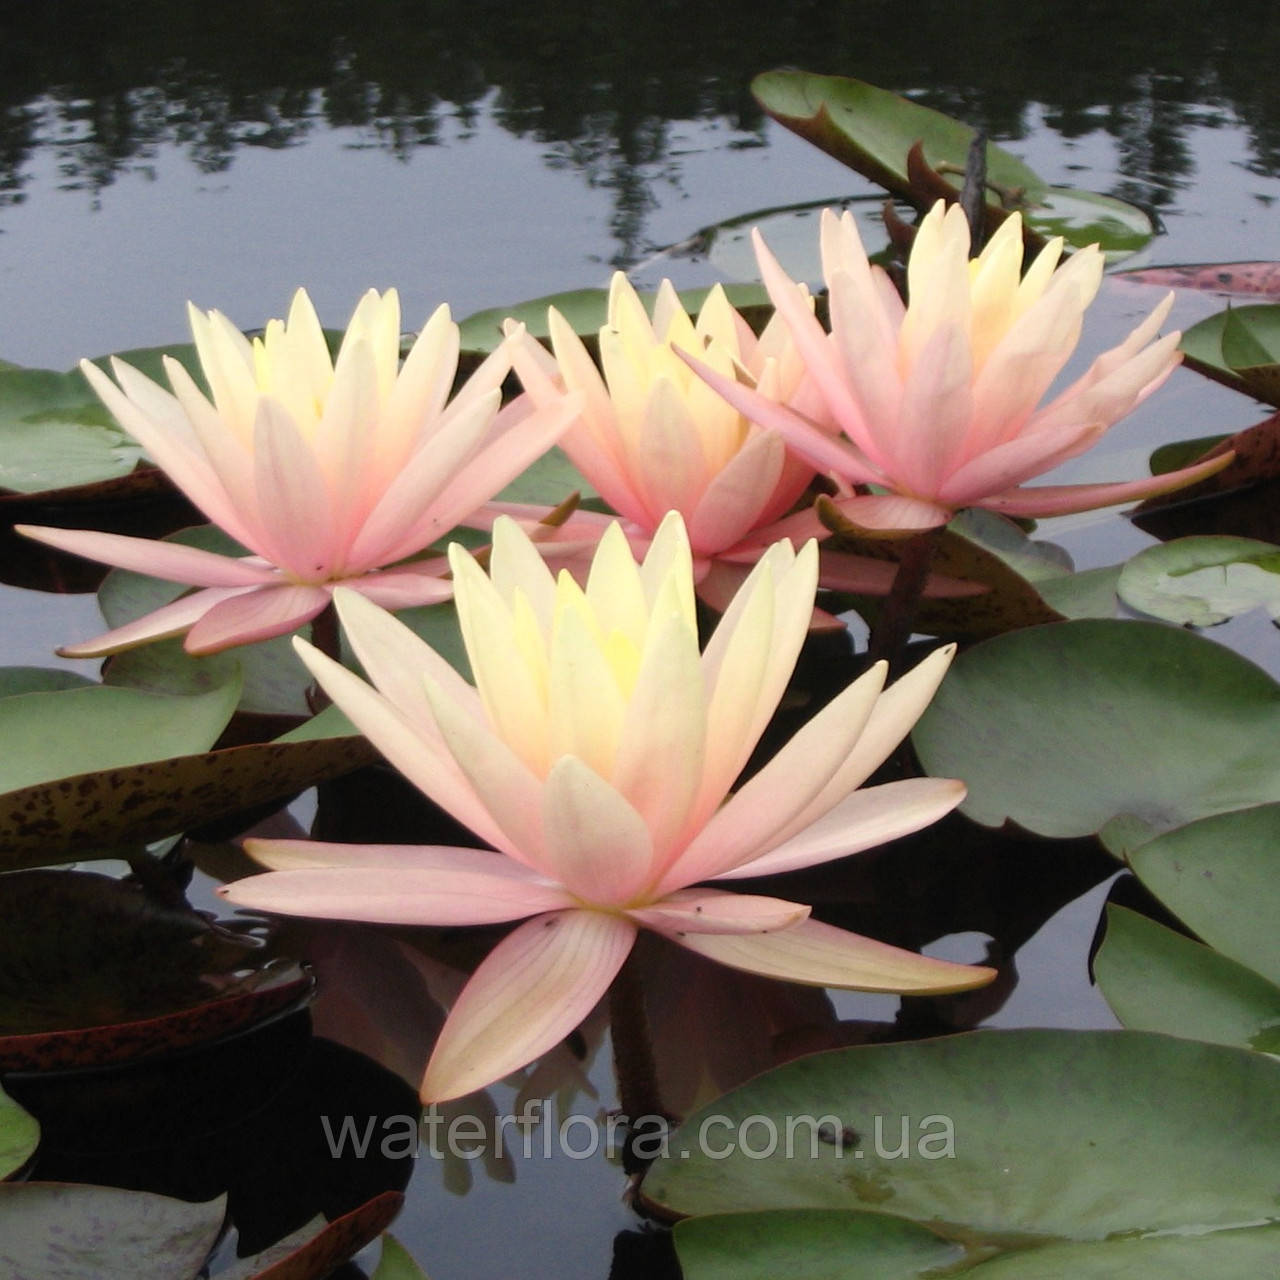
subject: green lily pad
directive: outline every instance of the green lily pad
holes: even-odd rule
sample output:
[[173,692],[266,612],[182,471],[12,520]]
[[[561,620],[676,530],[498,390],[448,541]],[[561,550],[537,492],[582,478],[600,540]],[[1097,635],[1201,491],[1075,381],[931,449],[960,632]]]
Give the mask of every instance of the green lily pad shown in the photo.
[[196,1276],[220,1232],[225,1210],[225,1196],[205,1203],[191,1203],[148,1192],[75,1184],[39,1183],[11,1184],[0,1184],[0,1274],[44,1280],[103,1280],[107,1277],[128,1277],[132,1280],[181,1280]]
[[23,1168],[38,1148],[40,1137],[39,1123],[32,1116],[0,1089],[0,1180],[6,1179]]
[[[755,77],[750,88],[763,109],[777,121],[896,196],[911,200],[915,194],[906,163],[909,151],[919,141],[926,162],[932,169],[954,174],[959,187],[974,131],[967,125],[944,114],[857,79],[792,70],[774,70]],[[1061,235],[1075,247],[1097,243],[1112,256],[1132,253],[1150,241],[1156,230],[1144,211],[1108,196],[1067,188],[1053,188],[1010,152],[989,141],[986,151],[989,207],[1021,208],[1026,223],[1045,236]]]
[[1131,867],[1149,890],[1208,945],[1280,986],[1280,934],[1274,925],[1280,914],[1280,804],[1267,804],[1205,818],[1159,836],[1128,853]]
[[497,497],[502,501],[544,504],[551,507],[558,506],[576,491],[583,500],[597,499],[598,494],[565,453],[559,447],[553,447],[510,483]]
[[[301,717],[309,714],[307,695],[313,679],[293,650],[291,636],[281,636],[207,656],[193,657],[183,649],[181,636],[158,641],[113,656],[104,677],[109,685],[173,694],[190,694],[224,682],[237,669],[243,677],[243,690],[238,706],[239,711],[272,716]],[[109,626],[121,626],[178,598],[187,588],[175,583],[124,570],[109,572],[99,591],[99,605]],[[465,658],[453,604],[443,604],[403,610],[396,616],[457,666]],[[245,550],[215,526],[206,525],[180,531],[166,539],[222,554],[243,556]],[[569,480],[568,461],[557,471],[554,459],[514,500],[535,501],[534,493],[557,488],[553,473]],[[309,626],[294,633],[309,637]],[[569,487],[556,501],[573,491]]]
[[[758,103],[774,119],[882,187],[903,198],[911,196],[905,158],[916,141],[923,141],[926,161],[934,168],[947,165],[962,176],[974,130],[958,120],[858,79],[792,70],[775,70],[756,76],[749,86]],[[989,181],[1032,201],[1042,196],[1048,184],[1018,158],[992,142],[987,145],[987,173]]]
[[[0,701],[0,732],[29,724],[33,743],[56,737],[37,769],[29,756],[7,756],[10,789],[0,796],[0,871],[104,856],[278,799],[371,762],[378,754],[334,707],[277,740],[188,754],[181,747],[214,739],[234,704],[235,684],[228,684],[203,695],[172,697],[98,686],[52,693],[31,693]],[[76,774],[62,772],[87,762],[101,767]],[[49,703],[51,699],[77,699],[76,706]],[[85,735],[86,724],[95,731],[92,740]]]
[[47,692],[91,686],[96,683],[87,677],[70,670],[30,667],[0,667],[0,699],[20,694],[35,692]]
[[908,1280],[933,1276],[964,1258],[964,1249],[909,1221],[877,1214],[814,1209],[795,1209],[745,1213],[711,1214],[678,1222],[674,1234],[682,1272],[687,1280],[774,1280],[782,1275],[797,1280]]
[[1094,974],[1099,987],[1123,1025],[1134,1030],[1156,1031],[1202,1041],[1280,1052],[1280,988],[1240,963],[1123,907],[1112,904],[1107,907],[1106,937],[1094,960]]
[[[28,496],[38,494],[57,502],[102,497],[101,485],[132,475],[143,457],[142,449],[115,421],[78,368],[66,372],[12,367],[0,369],[0,490]],[[122,352],[119,357],[167,386],[162,374],[162,356],[171,354],[193,372],[199,368],[193,345],[179,345]],[[152,488],[156,477],[141,475],[138,482],[143,490]],[[132,486],[113,486],[112,494],[127,494]],[[102,368],[109,368],[109,356],[94,360]]]
[[[881,212],[884,204],[881,197],[855,198],[843,195],[786,206],[774,206],[735,216],[699,230],[645,263],[647,274],[662,269],[665,260],[692,259],[706,261],[722,276],[734,281],[758,282],[760,276],[750,232],[757,228],[789,277],[821,288],[822,278],[818,225],[822,209],[849,210],[857,219],[860,238],[873,259],[888,248],[888,236]],[[730,298],[753,327],[759,329],[772,313],[772,302],[762,284],[726,285]],[[819,299],[818,308],[824,308],[826,299]]]
[[1219,434],[1163,444],[1152,451],[1149,460],[1149,469],[1152,475],[1167,474],[1191,465],[1205,457],[1208,452],[1228,440],[1228,434]]
[[1265,1055],[1141,1032],[1017,1030],[831,1051],[804,1057],[764,1074],[686,1119],[641,1186],[645,1202],[667,1216],[752,1210],[837,1209],[872,1211],[911,1220],[971,1247],[1019,1248],[1056,1239],[1101,1241],[1122,1234],[1217,1230],[1276,1221],[1280,1154],[1280,1064]]
[[1206,376],[1270,404],[1280,406],[1280,305],[1264,304],[1232,308],[1209,317],[1186,330],[1180,344],[1187,365]]
[[1155,833],[1204,816],[1280,798],[1280,685],[1246,659],[1193,633],[1153,623],[1109,620],[1080,620],[1000,635],[960,655],[912,737],[927,773],[963,778],[970,788],[962,810],[979,823],[996,827],[1010,819],[1028,831],[1051,836],[1084,836],[1127,814]]
[[[553,294],[508,306],[491,308],[473,314],[459,323],[463,351],[487,353],[497,348],[501,340],[504,320],[511,318],[523,323],[532,336],[542,339],[549,338],[547,308],[554,305],[576,334],[584,338],[595,338],[607,320],[608,290],[601,288],[585,288]],[[723,286],[732,305],[742,310],[771,308],[767,292],[757,284],[729,284]],[[708,287],[680,291],[679,296],[687,312],[696,315],[710,291]],[[652,312],[653,294],[641,292],[640,297]]]
[[426,1274],[418,1265],[414,1259],[395,1237],[385,1233],[382,1240],[382,1252],[372,1280],[427,1280]]
[[[305,716],[310,712],[305,696],[312,679],[292,649],[290,637],[284,636],[195,659],[183,650],[181,637],[158,641],[113,656],[105,675],[107,684],[171,694],[189,694],[224,682],[237,669],[243,682],[239,710],[263,714]],[[117,568],[108,574],[98,592],[98,604],[109,627],[119,627],[171,602],[189,590],[185,585]],[[245,549],[215,526],[205,525],[182,530],[163,539],[223,555],[243,556]]]
[[1096,1243],[1065,1243],[1004,1255],[975,1269],[976,1280],[1118,1280],[1228,1280],[1256,1280],[1272,1271],[1280,1254],[1280,1227],[1273,1224],[1200,1234],[1190,1231],[1182,1235],[1119,1239]]
[[[239,693],[239,682],[232,678],[199,695],[176,697],[94,685],[20,694],[0,700],[0,739],[22,747],[0,755],[0,792],[8,793],[43,782],[163,760],[208,749],[231,718]],[[5,806],[7,797],[0,796],[0,806]]]
[[1144,248],[1156,236],[1156,229],[1149,215],[1143,209],[1099,192],[1052,186],[1047,189],[1024,214],[1025,222],[1044,237],[1061,236],[1069,244],[1078,248],[1097,243],[1102,248],[1109,262],[1115,262]]
[[1145,549],[1124,564],[1118,583],[1120,597],[1132,608],[1169,622],[1200,627],[1212,626],[1258,607],[1265,607],[1273,619],[1280,619],[1280,547],[1257,540],[1221,536],[1182,538]]

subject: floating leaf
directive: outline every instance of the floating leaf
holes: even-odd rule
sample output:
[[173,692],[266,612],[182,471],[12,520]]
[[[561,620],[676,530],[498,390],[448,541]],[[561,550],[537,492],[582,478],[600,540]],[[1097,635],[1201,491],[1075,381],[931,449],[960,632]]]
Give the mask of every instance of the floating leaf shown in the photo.
[[[703,228],[644,262],[645,278],[653,278],[671,260],[689,259],[706,261],[721,275],[735,281],[759,281],[759,270],[751,238],[752,229],[758,229],[789,276],[819,286],[822,280],[817,217],[823,209],[848,210],[858,219],[860,238],[874,261],[889,245],[882,209],[882,197],[849,197],[843,195],[794,205],[774,206],[735,216]],[[725,285],[729,298],[757,331],[773,313],[772,302],[762,284]],[[825,316],[825,298],[819,297],[816,304],[820,317]]]
[[1199,1234],[1193,1227],[1183,1234],[1109,1240],[1104,1242],[1052,1244],[1040,1249],[1006,1255],[984,1264],[974,1272],[977,1280],[1114,1280],[1208,1280],[1257,1280],[1271,1269],[1280,1253],[1280,1225],[1267,1225]]
[[125,1063],[215,1040],[268,1019],[309,999],[313,981],[297,964],[271,958],[256,941],[218,928],[194,910],[160,905],[132,883],[85,872],[29,871],[7,875],[5,895],[0,902],[0,1071],[43,1071]]
[[1280,1051],[1280,988],[1240,963],[1121,906],[1107,906],[1106,936],[1093,962],[1097,984],[1120,1021],[1129,1028],[1242,1047]]
[[997,826],[1010,819],[1031,832],[1053,836],[1091,835],[1120,815],[1130,815],[1159,831],[1211,814],[1280,798],[1280,685],[1246,659],[1195,634],[1154,623],[1084,620],[1011,632],[961,653],[912,737],[927,773],[963,778],[970,788],[962,810],[983,825]]
[[380,1234],[395,1219],[403,1204],[404,1197],[400,1192],[384,1191],[359,1207],[330,1222],[320,1218],[313,1220],[255,1257],[243,1260],[226,1272],[219,1273],[223,1280],[321,1280],[350,1259]]
[[50,692],[67,689],[93,686],[95,682],[77,672],[67,670],[30,667],[0,667],[0,699],[20,694],[35,692]]
[[[176,697],[95,685],[21,694],[0,700],[0,739],[23,746],[0,755],[0,792],[10,792],[39,783],[168,759],[209,748],[230,719],[240,690],[234,677],[199,695]],[[0,807],[10,808],[8,797],[0,795]]]
[[[1177,458],[1188,454],[1194,445],[1204,443],[1205,451],[1187,458],[1188,463],[1217,456],[1228,451],[1235,452],[1235,458],[1220,471],[1182,490],[1148,499],[1138,505],[1133,514],[1135,523],[1164,537],[1172,536],[1163,528],[1176,520],[1183,524],[1197,519],[1203,527],[1188,531],[1211,535],[1229,532],[1243,535],[1248,530],[1237,527],[1222,528],[1225,507],[1202,504],[1194,500],[1226,494],[1233,500],[1240,498],[1252,501],[1253,495],[1237,495],[1231,491],[1280,478],[1280,414],[1276,414],[1229,437],[1186,442],[1157,451],[1152,456],[1153,474],[1174,469]],[[1267,525],[1267,501],[1262,501],[1260,513],[1249,515],[1250,528]],[[1149,517],[1167,511],[1171,519],[1158,524]]]
[[[941,164],[962,175],[973,136],[973,128],[944,114],[857,79],[792,70],[774,70],[754,77],[750,89],[763,110],[783,125],[894,194],[906,198],[911,194],[905,165],[908,152],[917,141],[923,142],[927,161],[936,170]],[[987,174],[989,182],[1033,200],[1040,197],[1048,185],[1022,161],[992,142],[987,145]]]
[[1128,854],[1130,865],[1149,890],[1185,924],[1214,949],[1280,984],[1280,934],[1274,926],[1280,915],[1280,805],[1268,804],[1208,817],[1159,836]]
[[1184,331],[1180,344],[1187,366],[1234,389],[1270,404],[1280,405],[1280,305],[1268,304],[1232,308],[1209,317]]
[[1108,261],[1115,261],[1142,250],[1154,237],[1157,231],[1149,215],[1138,207],[1102,193],[1054,186],[1047,189],[1024,214],[1026,223],[1043,237],[1062,236],[1068,244],[1079,247],[1097,244],[1105,251]]
[[1115,273],[1115,278],[1167,288],[1183,288],[1242,295],[1280,295],[1280,262],[1227,262],[1221,263],[1157,266]]
[[382,1242],[382,1251],[377,1268],[371,1280],[428,1280],[426,1275],[406,1249],[391,1234],[384,1234]]
[[[271,716],[300,717],[310,714],[307,694],[313,679],[292,648],[291,636],[282,636],[207,656],[193,657],[184,651],[180,637],[157,641],[113,656],[104,676],[109,685],[173,694],[193,693],[221,683],[238,669],[244,682],[238,709],[242,712]],[[113,570],[105,579],[99,592],[99,605],[109,626],[121,626],[179,597],[187,588],[175,583],[124,570]],[[456,665],[464,656],[454,606],[449,602],[400,611],[398,618]],[[243,555],[245,550],[215,526],[205,525],[181,531],[164,539],[226,555]],[[559,492],[557,477],[570,480],[567,459],[562,466],[555,458],[535,465],[534,474],[510,500],[536,501],[543,492]],[[310,636],[309,626],[294,633]]]
[[854,1276],[859,1280],[922,1280],[965,1258],[963,1248],[912,1222],[877,1214],[814,1209],[790,1209],[750,1213],[710,1214],[677,1223],[674,1233],[682,1273],[686,1280],[775,1280],[783,1275],[792,1280],[840,1280]]
[[[955,175],[957,188],[975,131],[958,120],[860,80],[793,70],[775,70],[755,77],[750,88],[763,109],[774,119],[898,197],[911,200],[917,195],[908,168],[908,156],[915,143],[922,143],[924,161],[932,170]],[[1156,234],[1150,218],[1144,211],[1108,196],[1066,188],[1052,188],[1018,158],[990,141],[986,149],[988,209],[1021,208],[1026,223],[1044,236],[1062,235],[1075,247],[1098,243],[1110,253],[1129,253],[1145,245]]]
[[40,1130],[38,1121],[0,1089],[0,1180],[7,1179],[24,1167],[35,1152],[40,1141]]
[[38,1183],[0,1184],[0,1275],[47,1280],[100,1280],[123,1276],[133,1280],[182,1280],[196,1276],[221,1229],[226,1198],[195,1204],[148,1192],[75,1184]]
[[1280,619],[1280,546],[1244,538],[1206,536],[1179,539],[1142,550],[1122,567],[1118,587],[1121,598],[1132,608],[1169,622],[1200,627],[1212,626],[1257,607],[1265,607],[1273,619]]
[[[541,339],[549,338],[547,310],[552,305],[561,313],[574,332],[585,338],[595,338],[607,320],[608,289],[588,288],[558,293],[508,306],[492,308],[471,315],[460,324],[463,351],[490,352],[500,344],[504,320],[511,318],[525,324],[530,334]],[[723,285],[732,305],[741,308],[761,308],[769,306],[768,295],[761,285]],[[696,315],[711,288],[681,290],[679,295],[686,310]],[[652,312],[653,293],[640,293],[641,298]]]
[[501,501],[535,503],[556,507],[576,491],[585,500],[594,499],[599,495],[561,449],[554,447],[545,453],[501,492],[498,496]]
[[[989,587],[985,594],[953,599],[925,599],[919,606],[915,624],[918,631],[966,640],[983,639],[1016,629],[1081,616],[1112,616],[1115,610],[1114,578],[1118,576],[1119,567],[1074,574],[1067,553],[1050,543],[1031,540],[1018,525],[1002,516],[975,508],[959,513],[938,539],[931,571]],[[874,558],[897,559],[901,549],[895,541],[860,536],[851,526],[840,528],[835,546]],[[873,616],[880,604],[874,597],[859,601],[859,610]]]
[[1275,1221],[1280,1163],[1280,1064],[1261,1054],[1145,1033],[1018,1029],[815,1053],[766,1073],[687,1118],[641,1186],[645,1203],[665,1215],[690,1215],[748,1210],[844,1209],[872,1211],[914,1221],[972,1247],[1013,1248],[1062,1239],[1100,1241],[1121,1234],[1216,1230]]
[[[27,785],[0,795],[0,868],[7,870],[104,855],[123,845],[156,839],[278,799],[371,762],[378,754],[333,707],[276,741],[128,764]],[[28,694],[29,698],[63,697],[82,692],[129,696],[131,700],[158,697],[129,690],[96,688],[56,695]],[[175,727],[190,698],[169,698]],[[135,740],[141,730],[131,721],[119,747]],[[6,700],[0,703],[0,730],[5,726]]]
[[[169,486],[159,473],[145,469],[129,482],[143,456],[141,448],[114,420],[78,368],[62,373],[46,370],[9,367],[0,370],[0,489],[26,496],[39,494],[47,501],[69,502],[123,496]],[[193,372],[199,366],[192,344],[177,344],[172,347],[139,349],[120,353],[119,358],[161,381],[162,356],[170,354]],[[110,357],[99,357],[94,363],[108,369]],[[110,491],[101,489],[104,482],[111,482]]]

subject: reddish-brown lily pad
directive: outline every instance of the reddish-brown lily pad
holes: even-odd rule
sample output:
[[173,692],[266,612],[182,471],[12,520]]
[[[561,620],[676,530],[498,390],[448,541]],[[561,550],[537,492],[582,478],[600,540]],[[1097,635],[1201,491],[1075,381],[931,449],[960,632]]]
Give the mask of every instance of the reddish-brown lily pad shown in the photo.
[[[373,761],[378,755],[366,739],[351,734],[349,724],[332,708],[319,717],[277,740],[104,768],[19,786],[0,796],[0,871],[99,857],[118,848],[160,838],[285,797]],[[125,694],[133,691],[96,689],[83,692]]]
[[255,940],[230,933],[191,909],[159,905],[136,885],[97,874],[33,870],[7,876],[0,904],[0,1071],[46,1071],[118,1065],[203,1044],[261,1023],[308,999],[314,982],[296,963],[271,958]]
[[1280,262],[1253,261],[1159,266],[1116,273],[1116,278],[1136,283],[1169,288],[1185,288],[1236,295],[1248,295],[1280,298]]
[[398,1215],[404,1200],[402,1192],[384,1191],[357,1208],[330,1222],[312,1222],[252,1259],[247,1259],[223,1274],[223,1280],[322,1280],[381,1234]]

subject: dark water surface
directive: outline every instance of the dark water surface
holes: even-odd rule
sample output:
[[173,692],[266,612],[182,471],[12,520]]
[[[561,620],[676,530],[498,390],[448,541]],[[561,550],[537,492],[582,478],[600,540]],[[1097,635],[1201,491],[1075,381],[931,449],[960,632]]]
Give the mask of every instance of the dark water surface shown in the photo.
[[[617,264],[656,284],[651,256],[704,226],[768,206],[870,192],[869,185],[764,119],[745,88],[753,73],[783,64],[860,76],[981,124],[1050,179],[1123,196],[1154,209],[1165,227],[1145,261],[1191,262],[1280,257],[1280,17],[1274,4],[1042,3],[679,4],[625,0],[618,4],[225,3],[213,6],[50,1],[23,13],[23,29],[0,32],[0,359],[62,369],[81,356],[184,339],[184,302],[219,307],[247,328],[283,312],[295,287],[308,287],[326,324],[340,326],[365,287],[399,287],[410,326],[447,299],[457,315],[577,286],[604,284]],[[1086,850],[1009,849],[968,833],[945,858],[901,850],[796,885],[827,919],[960,960],[1017,953],[1016,970],[995,992],[899,1009],[897,998],[799,992],[655,959],[660,1066],[677,1110],[786,1055],[832,1044],[967,1025],[1114,1026],[1088,982],[1084,959],[1112,867]],[[617,1234],[639,1225],[621,1200],[625,1176],[603,1158],[521,1156],[516,1141],[502,1160],[418,1160],[397,1233],[437,1280],[516,1276],[605,1277]],[[296,939],[322,979],[317,1026],[414,1080],[460,965],[374,931],[337,929]],[[1243,427],[1259,417],[1253,405],[1183,372],[1064,480],[1140,475],[1154,443]],[[93,597],[47,595],[1,587],[2,663],[49,665],[52,646],[99,630]],[[606,1031],[597,1019],[533,1081],[588,1118],[613,1105]],[[1113,516],[1088,516],[1045,528],[1086,566],[1118,561],[1147,538]],[[1087,325],[1081,363],[1112,342],[1156,301],[1154,291],[1107,287]],[[1224,635],[1275,669],[1271,628],[1246,619]],[[612,1275],[659,1275],[642,1239],[625,1238]],[[1174,320],[1187,324],[1220,304],[1196,297],[1181,300]],[[505,1083],[488,1091],[497,1114],[519,1110],[516,1089]],[[677,263],[689,283],[708,276],[706,263]],[[352,812],[369,803],[358,789],[344,801]],[[206,880],[197,879],[198,905],[210,905]]]

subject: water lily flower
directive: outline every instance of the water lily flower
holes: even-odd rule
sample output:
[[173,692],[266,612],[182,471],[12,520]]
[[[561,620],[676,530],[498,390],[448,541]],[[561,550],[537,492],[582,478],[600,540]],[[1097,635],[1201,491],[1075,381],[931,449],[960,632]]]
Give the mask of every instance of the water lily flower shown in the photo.
[[112,361],[118,385],[87,360],[81,370],[117,418],[200,511],[253,553],[239,559],[173,543],[88,531],[22,526],[18,530],[49,545],[109,564],[200,588],[130,624],[59,651],[69,657],[97,656],[185,632],[188,652],[203,654],[289,632],[322,612],[340,582],[391,608],[434,603],[451,594],[443,555],[401,564],[453,529],[551,446],[573,415],[567,404],[536,411],[526,398],[500,410],[500,385],[509,369],[509,343],[498,349],[449,402],[459,351],[459,333],[446,305],[435,311],[400,367],[400,305],[395,290],[363,295],[334,361],[307,293],[297,291],[286,323],[275,319],[251,342],[222,313],[188,310],[211,402],[180,363],[164,359],[172,395],[120,360]]
[[817,575],[817,544],[768,548],[699,654],[689,541],[678,513],[661,523],[640,565],[617,524],[599,542],[585,590],[564,570],[555,578],[517,523],[496,523],[488,577],[457,544],[449,548],[460,622],[476,685],[472,686],[403,625],[354,592],[335,593],[344,629],[373,687],[300,639],[294,644],[325,691],[406,777],[493,847],[489,850],[253,840],[245,848],[272,871],[223,887],[230,902],[270,912],[410,925],[488,924],[525,919],[480,965],[455,1003],[426,1069],[421,1096],[434,1102],[473,1091],[531,1061],[571,1032],[609,987],[643,926],[730,967],[808,984],[897,992],[943,992],[984,985],[993,971],[926,958],[810,920],[806,905],[697,884],[798,869],[855,852],[918,829],[955,807],[965,792],[959,781],[924,777],[856,790],[910,729],[942,678],[952,651],[939,650],[883,693],[884,664],[877,665],[814,717],[769,763],[725,801],[780,698],[808,628]]
[[[642,554],[668,510],[682,513],[693,552],[698,594],[722,611],[765,547],[785,536],[797,541],[827,533],[811,509],[787,516],[815,476],[815,466],[788,448],[779,432],[759,427],[694,374],[676,352],[697,353],[729,381],[740,367],[752,378],[758,394],[784,405],[833,437],[836,429],[783,318],[775,314],[758,339],[718,284],[709,293],[694,323],[669,280],[663,280],[655,299],[652,320],[624,273],[612,277],[606,323],[599,331],[600,372],[572,327],[553,306],[547,314],[554,358],[527,333],[513,350],[514,367],[534,402],[549,409],[569,395],[579,395],[582,410],[559,444],[587,480],[622,519],[633,548]],[[893,564],[829,550],[821,552],[820,584],[834,589],[883,595],[893,581]],[[614,517],[581,510],[541,542],[550,555],[574,543],[582,553],[591,547]],[[491,509],[532,522],[544,513],[537,508],[496,503]],[[930,594],[969,594],[971,585],[935,579]]]
[[1227,464],[1222,459],[1131,482],[1023,487],[1024,483],[1088,449],[1112,425],[1158,388],[1180,361],[1178,332],[1155,338],[1172,305],[1172,293],[1122,343],[1098,357],[1084,374],[1045,404],[1040,403],[1078,344],[1084,312],[1098,291],[1104,263],[1097,245],[1076,252],[1059,268],[1062,238],[1051,240],[1022,275],[1023,246],[1020,215],[1009,216],[976,259],[969,261],[969,229],[962,210],[939,203],[922,219],[907,267],[909,304],[905,307],[884,270],[868,263],[852,215],[822,214],[821,256],[829,295],[831,334],[822,330],[801,287],[787,277],[756,231],[754,239],[762,277],[843,440],[833,437],[825,424],[702,361],[698,372],[740,411],[782,435],[793,448],[846,486],[869,485],[885,490],[835,499],[847,519],[872,534],[911,533],[945,524],[961,507],[980,506],[1012,516],[1055,516],[1150,496],[1190,484]]

